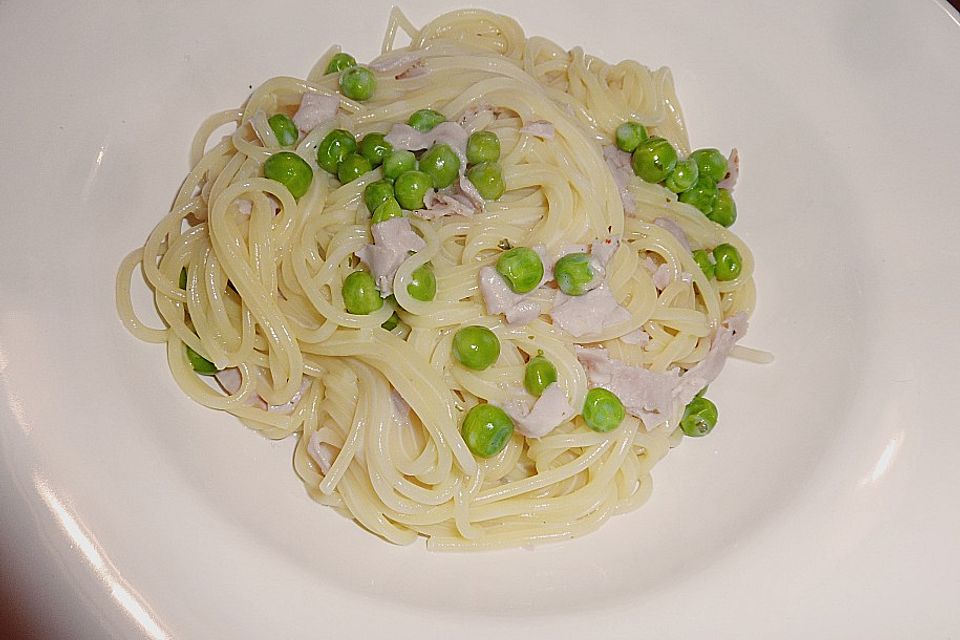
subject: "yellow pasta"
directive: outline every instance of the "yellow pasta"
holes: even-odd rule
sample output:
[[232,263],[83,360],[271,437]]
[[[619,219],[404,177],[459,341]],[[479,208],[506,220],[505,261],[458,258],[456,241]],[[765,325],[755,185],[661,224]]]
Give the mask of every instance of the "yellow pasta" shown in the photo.
[[[622,192],[603,154],[619,124],[632,119],[670,141],[682,155],[691,150],[669,69],[651,70],[632,60],[611,65],[576,48],[568,51],[541,37],[527,37],[515,20],[481,10],[444,14],[418,30],[396,8],[390,17],[381,60],[409,54],[417,73],[378,72],[376,93],[362,103],[338,95],[337,74],[323,74],[337,47],[330,48],[305,79],[276,77],[256,88],[242,107],[213,115],[202,125],[191,148],[192,168],[168,213],[141,246],[123,261],[117,279],[117,308],[126,328],[139,339],[166,344],[170,368],[179,387],[199,404],[228,412],[269,438],[298,437],[294,465],[309,495],[392,543],[406,544],[423,535],[432,550],[480,550],[542,543],[580,536],[600,526],[610,515],[638,508],[651,493],[651,469],[680,439],[676,411],[658,421],[647,415],[628,415],[616,430],[593,432],[578,414],[537,438],[515,432],[501,452],[490,458],[475,457],[459,432],[464,413],[480,403],[503,405],[523,395],[524,363],[541,351],[557,368],[559,388],[577,413],[594,382],[577,349],[603,347],[612,359],[653,372],[686,372],[706,358],[722,322],[736,314],[748,315],[754,307],[753,258],[744,242],[662,187],[631,177]],[[392,280],[395,300],[364,316],[347,312],[341,295],[344,279],[360,267],[356,253],[371,242],[370,213],[362,201],[365,187],[383,176],[380,167],[345,185],[317,166],[316,147],[331,129],[385,133],[423,107],[436,110],[466,128],[497,133],[506,192],[474,215],[406,216],[424,246],[402,261]],[[557,290],[549,283],[531,294],[542,312],[526,324],[509,324],[502,315],[489,313],[478,280],[507,246],[535,246],[551,257],[611,237],[621,243],[606,268],[606,284],[627,316],[582,338],[550,320]],[[281,183],[264,177],[263,163],[281,149],[265,118],[272,113],[294,114],[306,94],[340,97],[335,117],[302,134],[293,148],[315,171],[308,191],[298,199]],[[451,355],[452,335],[463,325],[485,325],[500,339],[500,358],[483,372],[466,369]],[[723,282],[708,278],[693,259],[691,248],[711,248],[731,243],[743,258],[740,276]],[[139,267],[151,289],[164,326],[153,329],[136,317],[130,295],[131,276]],[[439,282],[435,299],[424,303],[406,291],[415,270],[429,260]],[[195,373],[186,348],[200,354],[225,376],[215,380]],[[736,346],[732,354],[761,361],[764,354]],[[223,140],[208,139],[221,125],[237,125]],[[392,330],[381,328],[396,308],[401,323]],[[532,123],[549,124],[550,134],[530,133]],[[654,284],[657,268],[669,283]]]

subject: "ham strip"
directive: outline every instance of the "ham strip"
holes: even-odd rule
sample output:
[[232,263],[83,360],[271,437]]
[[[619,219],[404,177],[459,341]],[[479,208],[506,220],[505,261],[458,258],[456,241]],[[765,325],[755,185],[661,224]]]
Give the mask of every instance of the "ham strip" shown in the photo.
[[461,175],[455,183],[439,191],[432,189],[428,191],[424,198],[424,209],[416,210],[412,212],[419,217],[426,219],[434,219],[448,215],[462,215],[468,217],[484,212],[484,200],[475,187],[465,176]]
[[320,124],[335,117],[339,108],[340,100],[337,96],[314,93],[305,93],[301,99],[300,107],[293,117],[293,121],[301,132],[307,133]]
[[513,292],[503,277],[493,267],[485,266],[480,270],[479,281],[480,290],[488,313],[493,314],[503,313],[506,317],[508,323],[520,325],[528,323],[540,315],[541,309],[539,302],[528,298],[524,295]]
[[418,251],[425,246],[425,242],[413,229],[407,217],[397,217],[370,226],[375,243],[367,245],[354,254],[370,269],[382,297],[387,297],[393,293],[393,281],[399,267],[408,256],[408,251]]
[[724,188],[733,191],[739,176],[740,160],[738,150],[735,148],[731,150],[728,159],[728,170],[726,176],[717,184],[718,188]]
[[536,288],[525,294],[518,294],[513,291],[505,279],[494,267],[488,266],[482,268],[479,275],[479,287],[488,313],[493,314],[503,313],[507,320],[508,324],[519,325],[527,324],[538,317],[542,310],[540,302],[531,297],[547,282],[553,278],[552,265],[548,259],[545,247],[541,245],[537,245],[532,248],[540,257],[544,267],[544,274]]
[[612,145],[603,146],[603,155],[618,190],[625,213],[632,215],[636,213],[636,203],[628,188],[629,182],[635,176],[631,163],[631,155]]
[[439,124],[429,131],[421,132],[406,123],[398,123],[393,125],[389,133],[385,136],[385,140],[391,144],[395,150],[403,150],[416,151],[428,149],[436,144],[448,144],[461,161],[461,172],[465,171],[467,162],[466,155],[466,146],[469,135],[459,123],[447,121]]
[[673,272],[668,264],[664,263],[659,265],[656,270],[652,275],[652,281],[655,287],[660,291],[662,291],[673,282]]
[[417,53],[411,53],[405,52],[392,55],[388,54],[379,58],[368,65],[371,70],[378,73],[390,73],[397,79],[408,78],[427,73],[422,56]]
[[446,121],[439,124],[427,132],[421,132],[407,124],[395,123],[385,138],[397,150],[417,151],[427,149],[437,144],[447,144],[460,160],[458,181],[440,191],[430,190],[424,198],[424,208],[413,212],[419,217],[426,219],[434,219],[448,215],[458,215],[471,216],[484,211],[484,200],[474,185],[466,178],[465,173],[467,164],[466,147],[469,134],[460,123]]
[[571,419],[576,413],[563,391],[555,381],[545,388],[542,394],[536,401],[532,409],[528,410],[523,402],[518,400],[511,401],[505,404],[503,409],[512,419],[517,431],[527,437],[538,438],[545,436],[561,424]]
[[[595,276],[588,285],[589,289],[585,294],[578,296],[568,296],[561,291],[557,292],[554,306],[550,313],[555,325],[577,338],[598,335],[607,327],[629,319],[631,315],[615,298],[606,281],[606,266],[620,246],[620,237],[610,237],[603,240],[598,240],[591,243],[590,254],[590,266]],[[582,251],[582,247],[571,246],[566,248],[566,253]]]
[[694,398],[699,391],[718,376],[731,350],[747,329],[747,316],[741,313],[724,320],[715,332],[708,355],[683,375],[677,367],[667,372],[654,372],[642,367],[632,366],[611,358],[606,349],[576,347],[577,357],[585,369],[592,385],[608,389],[620,398],[628,412],[641,419],[648,428],[652,428],[666,421],[675,419],[680,411]]
[[555,127],[551,122],[543,120],[537,120],[526,124],[525,126],[520,129],[520,133],[526,133],[544,139],[553,139],[555,132]]
[[591,266],[595,268],[605,269],[607,264],[616,252],[620,245],[620,238],[611,236],[603,240],[598,240],[591,243],[591,255],[593,259]]
[[577,338],[582,338],[598,335],[607,327],[630,319],[630,313],[618,302],[605,282],[596,288],[580,296],[570,296],[558,291],[555,304],[550,313],[555,325]]

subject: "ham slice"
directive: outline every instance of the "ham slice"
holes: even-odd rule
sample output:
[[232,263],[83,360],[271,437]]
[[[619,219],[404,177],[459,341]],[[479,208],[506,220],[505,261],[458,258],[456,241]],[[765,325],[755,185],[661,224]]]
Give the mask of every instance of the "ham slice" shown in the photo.
[[527,437],[538,438],[545,436],[561,424],[571,419],[576,413],[562,390],[555,381],[547,386],[540,397],[536,401],[532,409],[528,410],[523,402],[518,400],[511,401],[505,404],[503,409],[512,419],[517,431]]
[[461,174],[457,182],[455,183],[459,193],[466,197],[473,206],[475,212],[479,213],[484,211],[485,203],[483,196],[479,192],[476,187],[464,174],[465,169],[462,164],[461,169]]
[[509,324],[521,325],[526,324],[540,316],[541,307],[539,302],[528,298],[529,294],[523,295],[513,292],[506,281],[495,268],[487,266],[480,269],[479,280],[480,290],[488,313],[493,314],[503,313]]
[[434,219],[448,215],[458,215],[471,216],[484,211],[484,199],[476,188],[465,176],[467,164],[466,147],[469,134],[460,123],[447,121],[439,124],[428,132],[421,132],[406,124],[400,123],[394,125],[384,139],[393,145],[394,149],[416,151],[427,149],[436,144],[447,144],[460,160],[458,181],[440,191],[432,190],[427,193],[424,199],[424,208],[413,212],[419,217],[426,219]]
[[482,268],[479,275],[479,287],[488,313],[493,314],[503,313],[507,320],[508,324],[519,325],[527,324],[538,317],[542,310],[540,302],[532,298],[539,288],[553,278],[552,265],[547,256],[545,247],[541,244],[533,247],[540,257],[544,267],[544,274],[539,284],[531,291],[525,294],[518,294],[513,291],[505,279],[495,268],[488,266]]
[[378,73],[388,73],[393,75],[397,79],[408,78],[426,74],[428,72],[424,64],[423,57],[417,53],[402,52],[395,54],[388,54],[379,58],[368,65],[371,70]]
[[669,265],[665,263],[659,265],[652,275],[652,280],[655,287],[660,291],[662,291],[673,282],[673,272]]
[[[589,264],[594,276],[586,286],[587,290],[595,289],[603,283],[606,275],[606,266],[620,245],[620,238],[612,236],[603,240],[598,240],[591,243],[589,254]],[[562,250],[561,254],[557,259],[550,262],[551,270],[560,258],[571,253],[587,253],[587,247],[580,245],[568,245]]]
[[605,239],[594,241],[591,245],[591,258],[592,256],[591,266],[596,269],[599,268],[603,270],[616,252],[620,245],[620,237],[611,236]]
[[397,217],[372,225],[371,230],[374,240],[374,244],[369,244],[356,252],[357,257],[370,269],[382,297],[387,297],[393,293],[393,281],[399,267],[408,256],[408,251],[418,251],[425,246],[425,242],[413,229],[407,217]]
[[339,108],[340,100],[338,96],[315,93],[305,93],[301,99],[300,107],[293,117],[293,121],[301,132],[307,133],[320,124],[335,117]]
[[592,385],[608,389],[619,397],[628,412],[641,419],[649,429],[667,421],[673,421],[698,392],[718,376],[731,350],[747,329],[747,316],[741,313],[724,320],[715,332],[708,354],[696,365],[683,374],[676,368],[666,372],[654,372],[642,367],[632,366],[611,358],[605,348],[576,348],[577,358],[584,367]]
[[583,338],[598,335],[607,327],[630,319],[630,313],[618,303],[606,282],[580,296],[569,296],[558,290],[554,307],[550,312],[554,324],[563,330],[577,338]]
[[526,124],[525,126],[520,129],[520,133],[526,133],[544,139],[553,139],[555,132],[555,127],[551,122],[544,120],[537,120]]
[[603,155],[607,165],[611,172],[614,181],[618,189],[625,213],[632,215],[636,213],[636,203],[628,188],[629,182],[635,175],[632,168],[630,154],[621,150],[613,145],[603,146]]
[[447,121],[439,124],[429,131],[421,132],[406,123],[398,123],[393,125],[389,133],[385,136],[385,140],[391,144],[395,150],[403,150],[416,151],[428,149],[436,144],[448,144],[461,161],[461,173],[465,171],[467,162],[466,155],[466,145],[469,134],[459,123]]
[[[588,285],[589,289],[585,294],[578,296],[569,296],[558,290],[553,309],[550,311],[554,324],[577,338],[598,335],[607,327],[631,318],[629,312],[619,304],[605,280],[606,266],[620,246],[619,236],[591,242],[590,255],[590,266],[594,273],[594,277]],[[582,247],[571,246],[566,248],[565,253],[582,251]]]
[[410,414],[411,408],[396,389],[391,389],[391,401],[394,413],[394,418],[401,426],[410,426]]
[[424,198],[424,209],[416,210],[412,212],[419,217],[426,219],[434,219],[448,215],[462,215],[468,217],[484,212],[484,201],[474,185],[462,174],[455,183],[439,191],[432,189],[428,191]]
[[726,176],[717,184],[718,188],[724,188],[732,191],[734,188],[738,179],[739,174],[740,160],[739,154],[736,148],[731,150],[728,159],[728,168]]
[[[657,290],[662,291],[668,287],[674,280],[674,273],[672,268],[666,263],[661,263],[647,255],[644,261],[643,265],[651,275],[652,281]],[[688,283],[693,282],[693,275],[687,272],[681,271],[678,277],[680,281]]]
[[462,215],[468,217],[481,213],[485,210],[485,202],[482,196],[470,180],[464,175],[465,163],[461,162],[459,178],[453,184],[439,191],[432,189],[424,196],[424,208],[413,212],[417,216],[426,219],[434,219],[448,215]]
[[242,377],[239,368],[235,367],[231,367],[217,371],[214,377],[225,391],[232,396],[237,393],[241,387],[242,381]]

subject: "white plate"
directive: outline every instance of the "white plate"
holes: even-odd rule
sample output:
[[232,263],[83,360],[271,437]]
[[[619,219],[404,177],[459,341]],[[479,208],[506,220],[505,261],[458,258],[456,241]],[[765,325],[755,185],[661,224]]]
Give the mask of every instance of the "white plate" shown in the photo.
[[[715,434],[676,449],[655,470],[656,489],[648,505],[581,540],[528,552],[446,555],[387,545],[307,498],[291,467],[291,442],[273,444],[181,396],[166,370],[162,350],[127,336],[113,313],[113,273],[125,252],[138,245],[166,209],[185,172],[188,142],[201,119],[214,111],[240,104],[252,85],[279,74],[302,75],[333,41],[367,60],[378,49],[390,2],[130,3],[115,0],[96,3],[3,3],[0,7],[0,154],[3,228],[0,232],[0,539],[7,589],[53,637],[224,638],[379,637],[577,637],[741,638],[746,637],[944,638],[960,629],[960,532],[957,398],[960,148],[957,14],[936,1],[733,3],[676,0],[666,3],[483,2],[518,18],[527,30],[614,60],[626,57],[673,68],[694,144],[740,148],[744,164],[737,229],[757,253],[759,305],[748,342],[778,354],[769,368],[732,362],[713,390],[723,415]],[[450,5],[435,1],[409,4],[408,15],[419,24]]]

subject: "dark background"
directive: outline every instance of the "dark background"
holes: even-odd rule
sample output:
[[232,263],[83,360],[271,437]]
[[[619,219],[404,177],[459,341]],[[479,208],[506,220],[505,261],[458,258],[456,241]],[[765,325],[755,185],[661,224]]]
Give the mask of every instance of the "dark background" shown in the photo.
[[[61,640],[51,635],[51,621],[57,618],[57,612],[43,610],[43,602],[32,599],[38,594],[28,594],[16,591],[16,576],[11,576],[9,570],[12,566],[10,554],[16,550],[0,548],[0,639],[7,640]],[[960,12],[960,0],[947,0],[951,4]],[[75,635],[76,640],[87,640]]]

